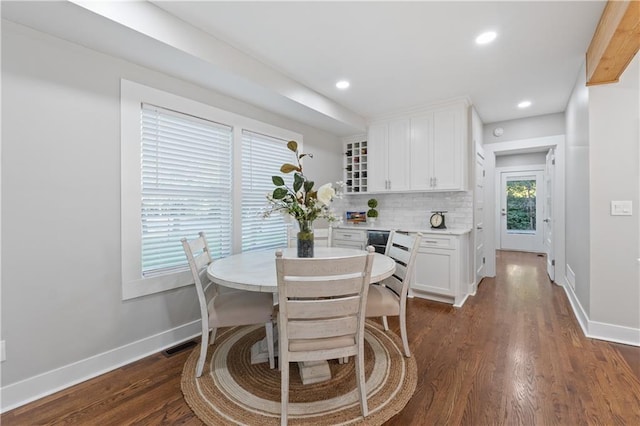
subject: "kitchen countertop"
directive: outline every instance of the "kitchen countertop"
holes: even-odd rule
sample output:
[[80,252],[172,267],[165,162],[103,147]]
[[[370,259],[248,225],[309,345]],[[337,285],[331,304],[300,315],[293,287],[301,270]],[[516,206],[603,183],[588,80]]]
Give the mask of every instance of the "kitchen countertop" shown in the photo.
[[387,231],[394,230],[405,232],[420,232],[424,234],[458,235],[464,235],[471,232],[471,228],[457,228],[437,229],[397,228],[397,229],[390,227],[365,224],[356,225],[350,224],[341,224],[339,225],[334,225],[334,228],[346,229],[371,230],[383,230]]

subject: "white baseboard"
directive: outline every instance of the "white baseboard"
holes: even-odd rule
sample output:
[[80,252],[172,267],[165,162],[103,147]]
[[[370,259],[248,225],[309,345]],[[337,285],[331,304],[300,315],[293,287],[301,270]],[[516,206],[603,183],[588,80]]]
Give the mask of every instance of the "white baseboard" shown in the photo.
[[3,413],[28,403],[103,374],[193,338],[200,335],[201,329],[200,319],[192,322],[131,343],[126,345],[73,363],[6,386],[1,388],[0,392],[2,397],[0,411]]
[[571,305],[575,316],[579,323],[585,336],[590,338],[635,346],[640,346],[640,329],[605,323],[590,320],[575,293],[569,277],[565,277],[563,287]]
[[457,298],[455,300],[453,306],[457,308],[461,308],[463,306],[467,299],[470,295],[471,294],[467,293],[462,296],[463,297]]

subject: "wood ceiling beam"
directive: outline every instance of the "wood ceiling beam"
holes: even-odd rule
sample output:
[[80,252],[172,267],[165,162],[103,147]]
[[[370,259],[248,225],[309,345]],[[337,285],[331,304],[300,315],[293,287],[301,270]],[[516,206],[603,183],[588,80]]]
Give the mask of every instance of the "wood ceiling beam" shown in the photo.
[[609,0],[606,5],[586,54],[586,74],[587,86],[618,82],[621,75],[640,48],[640,0]]

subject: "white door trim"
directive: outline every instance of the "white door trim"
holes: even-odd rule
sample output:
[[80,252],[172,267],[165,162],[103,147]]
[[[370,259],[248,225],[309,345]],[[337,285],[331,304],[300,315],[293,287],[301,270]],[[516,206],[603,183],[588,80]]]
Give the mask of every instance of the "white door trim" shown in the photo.
[[[554,202],[555,210],[553,214],[556,227],[556,237],[554,241],[554,250],[556,257],[556,278],[565,276],[565,206],[564,202],[565,186],[565,134],[545,137],[495,143],[483,145],[485,152],[485,166],[487,182],[485,182],[485,231],[487,235],[495,235],[495,161],[496,153],[515,153],[547,151],[550,147],[556,147],[556,173],[554,187]],[[486,266],[486,276],[495,276],[496,267],[495,260],[496,246],[494,238],[487,238],[485,242]]]

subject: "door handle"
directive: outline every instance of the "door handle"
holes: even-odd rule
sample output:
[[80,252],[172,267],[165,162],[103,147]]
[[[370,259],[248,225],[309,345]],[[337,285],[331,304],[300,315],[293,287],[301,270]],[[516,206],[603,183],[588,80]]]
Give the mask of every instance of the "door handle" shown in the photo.
[[547,219],[542,220],[546,223],[549,223],[550,221],[551,220],[547,218]]
[[506,212],[501,212],[502,217],[503,216],[506,216]]
[[481,226],[477,226],[476,230],[477,229],[478,230],[482,230],[483,228]]

